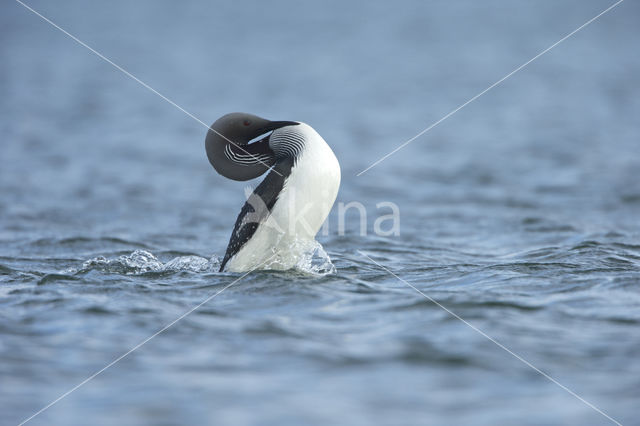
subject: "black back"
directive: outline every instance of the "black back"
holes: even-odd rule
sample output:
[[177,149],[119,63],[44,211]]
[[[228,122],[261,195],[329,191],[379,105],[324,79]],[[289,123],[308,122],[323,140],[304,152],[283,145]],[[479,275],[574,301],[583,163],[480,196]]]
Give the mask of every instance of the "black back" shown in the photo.
[[225,255],[220,268],[221,273],[223,271],[227,263],[255,233],[260,223],[269,215],[279,196],[290,173],[294,163],[294,158],[284,158],[279,160],[266,177],[254,191],[242,208],[235,223]]

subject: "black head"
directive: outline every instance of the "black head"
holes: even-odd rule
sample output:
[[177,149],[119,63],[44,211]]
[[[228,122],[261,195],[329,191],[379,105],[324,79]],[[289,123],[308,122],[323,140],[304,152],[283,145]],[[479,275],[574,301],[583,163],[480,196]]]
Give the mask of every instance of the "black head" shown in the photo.
[[[209,161],[217,172],[230,179],[244,181],[260,176],[275,164],[276,157],[269,145],[269,137],[268,133],[281,127],[298,124],[297,122],[287,121],[272,121],[247,113],[230,113],[220,118],[210,126],[205,142],[206,151]],[[256,139],[260,140],[249,143]]]

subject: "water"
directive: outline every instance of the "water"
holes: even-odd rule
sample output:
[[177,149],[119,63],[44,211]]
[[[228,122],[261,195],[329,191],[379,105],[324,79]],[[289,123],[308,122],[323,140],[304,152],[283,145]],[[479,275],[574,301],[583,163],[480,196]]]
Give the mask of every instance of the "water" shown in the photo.
[[[357,210],[347,212],[344,235],[339,235],[337,206],[329,219],[329,234],[319,238],[337,270],[332,274],[257,272],[250,274],[32,420],[29,424],[243,424],[608,424],[607,419],[361,255],[367,255],[623,424],[636,424],[640,391],[640,122],[640,65],[637,3],[628,0],[361,177],[358,172],[609,6],[609,1],[554,2],[412,2],[399,6],[384,2],[302,4],[294,2],[212,4],[208,2],[154,3],[32,2],[32,6],[208,124],[226,112],[243,110],[270,118],[307,121],[331,144],[344,170],[339,202],[359,201],[368,209],[367,236],[361,236]],[[16,3],[4,2],[0,16],[0,162],[0,424],[17,424],[241,276],[216,271],[244,196],[243,184],[223,179],[212,171],[204,152],[205,127],[87,51]],[[373,234],[374,219],[389,212],[376,203],[395,202],[401,211],[400,237]]]

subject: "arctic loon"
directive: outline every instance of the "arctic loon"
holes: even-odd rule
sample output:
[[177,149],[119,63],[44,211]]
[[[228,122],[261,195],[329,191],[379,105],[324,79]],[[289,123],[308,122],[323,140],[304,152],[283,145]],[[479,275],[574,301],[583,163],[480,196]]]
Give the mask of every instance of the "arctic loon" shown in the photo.
[[303,250],[313,241],[334,203],[340,186],[340,166],[332,150],[321,136],[311,127],[305,123],[293,121],[272,121],[247,113],[230,113],[218,119],[209,129],[205,142],[208,159],[218,173],[230,179],[244,181],[255,178],[269,171],[266,177],[253,191],[242,208],[235,223],[220,271],[242,272],[257,268],[268,269],[289,269],[295,266]]

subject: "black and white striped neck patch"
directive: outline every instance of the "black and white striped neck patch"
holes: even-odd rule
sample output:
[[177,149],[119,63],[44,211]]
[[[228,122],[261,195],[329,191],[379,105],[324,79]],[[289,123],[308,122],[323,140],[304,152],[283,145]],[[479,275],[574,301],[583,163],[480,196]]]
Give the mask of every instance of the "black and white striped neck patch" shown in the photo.
[[261,140],[247,145],[226,144],[223,151],[226,158],[236,164],[246,166],[258,164],[262,164],[269,167],[273,164],[274,155],[269,146],[268,137],[266,137]]
[[305,137],[296,127],[298,126],[288,126],[274,131],[269,140],[269,145],[271,149],[275,154],[277,159],[284,158],[289,158],[296,159],[303,149],[305,145]]

